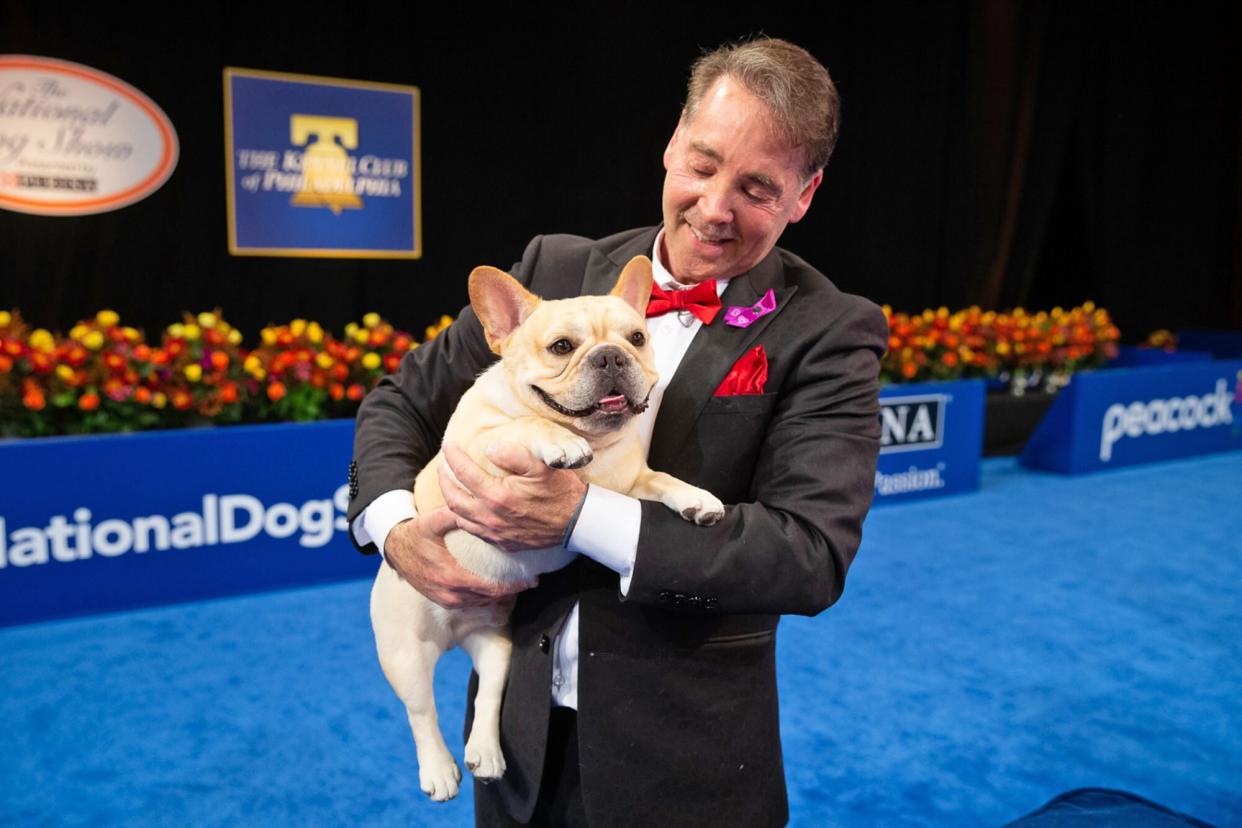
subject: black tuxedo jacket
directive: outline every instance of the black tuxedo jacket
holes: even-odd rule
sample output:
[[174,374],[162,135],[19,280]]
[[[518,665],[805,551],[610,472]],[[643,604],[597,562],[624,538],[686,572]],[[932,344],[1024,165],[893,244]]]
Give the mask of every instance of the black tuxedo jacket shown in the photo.
[[[591,825],[778,825],[787,820],[775,677],[775,632],[781,613],[816,614],[837,600],[861,537],[861,524],[872,498],[878,442],[878,359],[886,347],[887,327],[877,306],[842,292],[802,260],[778,247],[751,271],[732,280],[722,297],[724,305],[750,305],[774,289],[777,308],[745,329],[724,325],[723,314],[699,331],[663,397],[652,438],[648,465],[714,492],[728,507],[724,519],[712,527],[695,527],[658,503],[645,501],[634,573],[627,595],[619,595],[617,574],[583,557],[563,570],[543,576],[539,587],[520,596],[512,617],[514,654],[502,712],[502,744],[508,765],[504,779],[475,793],[499,797],[514,818],[528,820],[538,793],[545,752],[555,636],[575,600],[580,602],[578,731],[583,797]],[[351,503],[350,520],[383,491],[412,488],[416,473],[437,451],[449,415],[476,375],[494,359],[471,309],[433,342],[416,350],[366,398],[358,415],[355,449],[358,494]],[[607,293],[631,256],[651,255],[657,228],[646,228],[595,241],[569,236],[536,237],[510,273],[544,298]],[[736,359],[762,343],[770,365],[765,394],[754,396],[712,396]]]

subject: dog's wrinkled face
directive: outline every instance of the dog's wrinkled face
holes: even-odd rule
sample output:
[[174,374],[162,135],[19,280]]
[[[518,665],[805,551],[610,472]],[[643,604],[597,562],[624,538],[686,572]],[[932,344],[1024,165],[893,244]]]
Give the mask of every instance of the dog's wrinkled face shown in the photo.
[[529,409],[585,435],[614,432],[647,407],[647,398],[658,377],[643,315],[651,289],[651,265],[644,256],[628,263],[611,295],[548,301],[538,300],[505,273],[491,268],[477,268],[470,279],[471,303],[483,324],[491,348],[502,356],[511,390]]

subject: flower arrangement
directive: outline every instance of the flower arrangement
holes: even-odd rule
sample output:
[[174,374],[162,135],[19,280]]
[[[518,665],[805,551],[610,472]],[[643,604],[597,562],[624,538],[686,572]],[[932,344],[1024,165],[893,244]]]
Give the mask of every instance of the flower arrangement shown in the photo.
[[1037,388],[1054,391],[1064,385],[1074,371],[1101,367],[1117,354],[1118,330],[1105,310],[1088,301],[1079,307],[1031,313],[1019,307],[1009,312],[984,311],[976,306],[952,313],[945,307],[916,314],[895,313],[887,305],[883,308],[890,327],[888,350],[881,362],[882,382],[914,382],[968,378],[985,378],[1017,394]]
[[[257,347],[245,350],[242,333],[228,324],[219,309],[185,316],[165,329],[157,346],[148,344],[140,330],[122,324],[117,313],[108,309],[76,324],[65,337],[43,329],[30,330],[17,311],[0,311],[0,437],[94,433],[244,422],[301,421],[352,415],[364,395],[383,375],[396,371],[403,355],[420,344],[411,334],[397,330],[375,312],[348,326],[338,340],[316,322],[302,319],[262,329]],[[426,330],[425,342],[451,324],[452,318],[444,316]]]

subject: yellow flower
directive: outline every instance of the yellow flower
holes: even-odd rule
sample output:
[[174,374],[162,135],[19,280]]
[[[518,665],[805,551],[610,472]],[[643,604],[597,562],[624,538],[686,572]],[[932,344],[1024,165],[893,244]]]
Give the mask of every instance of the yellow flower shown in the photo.
[[56,367],[56,375],[62,380],[68,382],[74,378],[74,371],[69,365],[61,364]]
[[132,327],[127,326],[121,330],[127,340],[132,342],[136,341],[140,338],[140,334],[138,330]]
[[363,320],[363,325],[368,328],[373,328],[380,324],[380,317],[378,313],[371,312],[364,315]]
[[353,338],[358,330],[358,324],[351,322],[346,325],[344,330],[346,338]]
[[1089,313],[1093,312],[1095,310],[1095,306],[1094,302],[1090,301],[1086,301],[1081,307],[1084,312]]
[[202,377],[202,367],[196,363],[192,363],[187,365],[186,365],[183,372],[187,379],[193,382],[199,382]]
[[321,368],[326,370],[334,364],[333,358],[327,352],[320,352],[315,359],[317,365]]
[[167,403],[167,396],[162,392],[157,391],[153,394],[151,402],[154,407],[158,409],[161,409],[165,407]]
[[321,342],[323,338],[323,331],[321,326],[317,322],[311,321],[306,328],[306,335],[310,342],[317,344]]
[[229,331],[227,338],[228,342],[233,345],[239,345],[242,340],[242,335],[240,331],[234,329]]
[[185,333],[185,326],[180,323],[174,323],[168,326],[167,331],[168,335],[174,338],[183,338]]
[[361,344],[365,344],[369,342],[369,332],[365,329],[357,329],[354,334],[353,337],[355,341]]
[[104,345],[104,336],[102,332],[97,330],[92,330],[85,335],[82,341],[85,346],[89,349],[95,351],[99,350]]
[[277,338],[277,334],[276,330],[270,327],[264,327],[261,332],[261,339],[264,345],[270,346],[276,344]]
[[89,327],[83,324],[79,323],[70,330],[70,336],[72,339],[80,341],[90,329]]
[[119,321],[119,316],[115,311],[105,309],[98,312],[96,316],[96,320],[105,327],[110,327],[116,325]]
[[1010,347],[1007,342],[1002,341],[997,343],[995,348],[997,353],[1001,355],[1005,355],[1009,353]]
[[214,314],[209,312],[198,313],[197,320],[199,326],[204,329],[211,329],[215,327],[217,320]]
[[200,330],[198,326],[193,324],[184,325],[184,337],[188,340],[193,341],[198,339],[200,335]]
[[364,368],[368,370],[374,370],[378,368],[382,361],[380,355],[374,352],[368,352],[363,356],[361,361]]
[[294,319],[290,324],[290,332],[295,336],[301,336],[306,331],[307,323],[305,319],[299,319]]
[[0,310],[0,328],[7,327],[11,324],[12,320],[11,312]]

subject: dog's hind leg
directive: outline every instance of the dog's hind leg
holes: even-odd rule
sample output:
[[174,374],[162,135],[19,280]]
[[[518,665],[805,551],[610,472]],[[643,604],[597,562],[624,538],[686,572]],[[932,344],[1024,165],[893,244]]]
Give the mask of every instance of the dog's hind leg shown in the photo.
[[474,704],[474,718],[470,734],[465,747],[465,763],[476,778],[484,781],[499,778],[504,774],[506,765],[500,745],[499,728],[501,705],[513,645],[505,628],[481,627],[467,635],[461,645],[470,655],[479,678]]
[[461,773],[446,745],[439,727],[433,689],[434,667],[441,653],[438,644],[414,639],[410,643],[413,649],[403,649],[388,657],[381,656],[381,664],[396,693],[404,703],[416,748],[421,789],[434,801],[448,801],[458,794]]

